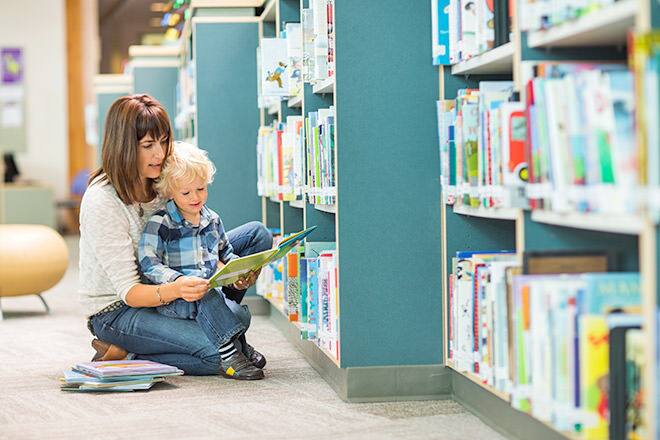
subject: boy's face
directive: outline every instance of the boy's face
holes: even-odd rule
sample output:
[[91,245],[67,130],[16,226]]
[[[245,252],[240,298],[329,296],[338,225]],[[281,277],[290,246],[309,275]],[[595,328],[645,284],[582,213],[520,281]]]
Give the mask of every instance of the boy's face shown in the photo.
[[189,220],[197,218],[203,206],[207,200],[207,184],[202,178],[197,177],[189,181],[179,181],[172,197],[177,206],[184,217]]

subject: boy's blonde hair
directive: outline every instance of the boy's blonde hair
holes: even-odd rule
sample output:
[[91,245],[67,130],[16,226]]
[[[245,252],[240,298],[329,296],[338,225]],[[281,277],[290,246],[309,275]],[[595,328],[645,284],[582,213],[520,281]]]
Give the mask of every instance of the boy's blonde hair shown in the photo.
[[172,153],[165,164],[155,184],[156,191],[163,196],[170,197],[174,194],[175,189],[179,186],[181,182],[188,182],[198,177],[202,179],[207,185],[211,183],[216,170],[214,165],[208,157],[207,152],[191,144],[176,141],[173,146]]

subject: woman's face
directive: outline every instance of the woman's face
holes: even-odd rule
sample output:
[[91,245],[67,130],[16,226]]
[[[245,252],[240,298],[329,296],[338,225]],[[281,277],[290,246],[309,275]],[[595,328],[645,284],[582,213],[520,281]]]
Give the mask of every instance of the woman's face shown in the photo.
[[154,139],[151,134],[147,134],[143,138],[139,140],[137,160],[138,162],[138,169],[141,181],[145,182],[147,178],[155,179],[159,176],[162,164],[165,158],[165,153],[167,150],[169,140],[167,135],[162,136],[160,139]]

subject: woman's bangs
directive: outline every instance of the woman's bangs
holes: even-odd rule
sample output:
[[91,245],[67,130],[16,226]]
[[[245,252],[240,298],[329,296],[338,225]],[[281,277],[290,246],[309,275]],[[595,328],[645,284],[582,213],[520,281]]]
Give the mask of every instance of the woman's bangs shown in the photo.
[[155,140],[162,139],[160,138],[167,136],[169,139],[170,133],[170,126],[168,118],[164,111],[154,106],[146,107],[139,114],[136,121],[136,129],[138,141],[148,134]]

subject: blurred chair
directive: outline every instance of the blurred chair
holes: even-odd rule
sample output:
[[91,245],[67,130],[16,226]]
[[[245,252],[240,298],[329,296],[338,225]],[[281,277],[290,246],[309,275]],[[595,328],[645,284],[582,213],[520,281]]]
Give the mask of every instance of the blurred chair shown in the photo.
[[[0,298],[25,295],[37,295],[44,305],[48,314],[50,309],[41,293],[53,287],[61,280],[65,273],[68,265],[68,250],[64,239],[54,229],[41,225],[30,225],[0,224],[0,231],[0,288]],[[0,307],[0,321],[2,318],[2,311]]]

